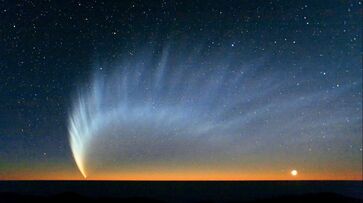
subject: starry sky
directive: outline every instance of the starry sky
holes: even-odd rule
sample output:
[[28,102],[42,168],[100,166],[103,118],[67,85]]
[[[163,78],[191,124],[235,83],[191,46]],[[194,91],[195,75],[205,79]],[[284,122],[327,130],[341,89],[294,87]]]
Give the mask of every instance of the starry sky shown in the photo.
[[[24,179],[84,180],[85,172],[88,179],[126,180],[273,180],[362,179],[362,1],[178,1],[54,1],[14,1],[0,0],[0,180]],[[296,170],[299,175],[291,176],[291,170]]]

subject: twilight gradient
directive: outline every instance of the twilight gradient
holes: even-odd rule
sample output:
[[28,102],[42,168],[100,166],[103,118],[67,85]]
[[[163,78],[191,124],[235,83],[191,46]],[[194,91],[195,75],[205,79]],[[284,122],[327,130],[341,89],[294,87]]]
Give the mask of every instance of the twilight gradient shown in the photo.
[[[361,156],[358,149],[351,153],[341,153],[348,144],[361,142],[361,109],[360,99],[350,95],[361,86],[361,82],[331,86],[322,84],[322,79],[311,74],[301,75],[296,68],[285,72],[275,64],[266,62],[267,58],[259,58],[246,61],[225,50],[204,55],[201,48],[185,49],[178,47],[168,46],[160,52],[148,49],[139,52],[116,63],[95,65],[95,74],[90,82],[80,87],[76,95],[69,116],[69,139],[73,155],[79,169],[85,178],[117,171],[121,174],[125,171],[151,171],[156,169],[168,173],[185,170],[195,171],[213,168],[216,174],[229,168],[234,171],[252,170],[262,168],[289,174],[290,168],[297,168],[302,174],[321,170],[331,172],[340,170],[339,165],[345,165],[344,169],[359,171]],[[337,165],[332,165],[332,156]]]

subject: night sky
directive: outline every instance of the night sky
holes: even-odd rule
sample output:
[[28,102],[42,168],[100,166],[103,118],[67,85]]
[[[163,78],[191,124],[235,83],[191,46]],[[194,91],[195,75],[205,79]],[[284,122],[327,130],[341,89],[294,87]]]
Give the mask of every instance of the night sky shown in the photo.
[[134,1],[13,1],[1,0],[0,8],[0,179],[84,179],[83,175],[90,179],[146,180],[213,180],[362,179],[362,1]]

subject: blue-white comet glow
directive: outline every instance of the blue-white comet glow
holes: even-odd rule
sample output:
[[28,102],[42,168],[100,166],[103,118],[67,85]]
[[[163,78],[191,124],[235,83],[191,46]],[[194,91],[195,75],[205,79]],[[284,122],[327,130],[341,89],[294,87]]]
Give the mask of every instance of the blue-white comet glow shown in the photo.
[[[119,168],[125,167],[146,165],[151,162],[164,167],[170,166],[177,167],[187,163],[198,163],[211,166],[215,163],[240,163],[241,166],[247,157],[256,156],[259,161],[264,160],[267,164],[271,161],[276,161],[280,157],[270,157],[269,152],[285,146],[296,147],[297,151],[305,147],[308,143],[310,147],[322,147],[324,142],[318,139],[311,143],[312,136],[339,127],[339,123],[344,123],[349,111],[341,111],[339,105],[329,106],[330,102],[340,98],[355,85],[342,85],[327,92],[313,86],[319,79],[306,77],[297,75],[295,70],[283,71],[279,68],[274,69],[264,58],[256,59],[245,62],[233,55],[227,55],[222,51],[214,55],[202,55],[201,50],[189,51],[173,50],[166,48],[160,53],[154,52],[137,54],[116,65],[103,66],[97,65],[96,69],[103,69],[96,71],[90,84],[82,87],[75,98],[69,117],[69,135],[72,152],[77,165],[84,177],[96,172],[116,163]],[[311,88],[300,88],[296,78],[300,79],[301,83],[307,80],[311,83]],[[291,153],[286,159],[301,159],[298,154]],[[325,139],[337,139],[333,133]],[[361,117],[357,116],[356,120],[351,120],[352,123],[360,121]],[[270,145],[272,140],[281,145]]]

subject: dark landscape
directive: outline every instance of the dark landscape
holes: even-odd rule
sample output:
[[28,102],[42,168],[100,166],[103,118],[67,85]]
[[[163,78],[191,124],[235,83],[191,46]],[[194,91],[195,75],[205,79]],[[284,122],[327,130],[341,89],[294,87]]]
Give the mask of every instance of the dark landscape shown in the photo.
[[118,0],[109,1],[99,0],[1,0],[0,7],[0,203],[28,202],[91,203],[95,202],[232,203],[247,202],[310,203],[363,202],[363,151],[362,54],[363,0]]
[[0,191],[1,199],[5,202],[26,202],[30,201],[39,202],[65,202],[69,201],[76,202],[362,202],[363,198],[362,181],[2,181],[0,184]]

